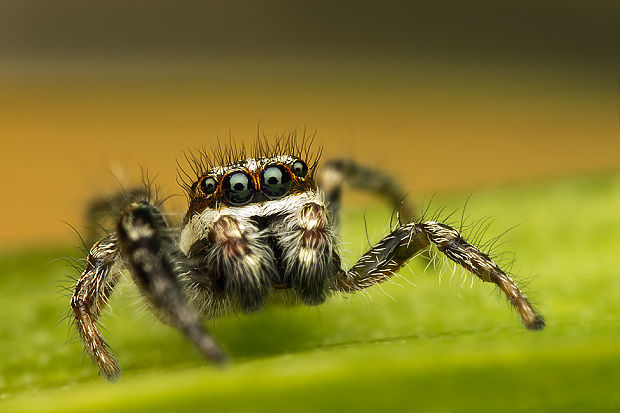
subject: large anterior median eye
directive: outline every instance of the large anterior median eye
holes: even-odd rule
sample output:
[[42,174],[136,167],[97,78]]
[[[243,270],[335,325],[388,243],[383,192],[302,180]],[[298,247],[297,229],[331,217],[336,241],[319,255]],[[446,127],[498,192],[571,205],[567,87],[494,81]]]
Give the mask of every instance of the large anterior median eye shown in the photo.
[[308,167],[307,166],[303,161],[299,160],[297,160],[292,164],[291,169],[295,175],[301,178],[305,177],[308,171]]
[[289,191],[291,184],[291,178],[288,171],[282,165],[276,165],[274,166],[270,166],[264,169],[260,176],[262,192],[270,198],[276,198],[281,197]]
[[252,180],[246,172],[235,172],[226,176],[222,182],[222,186],[225,198],[234,205],[243,205],[250,201],[253,196],[255,188]]
[[217,187],[217,181],[212,177],[206,177],[201,183],[201,188],[204,194],[207,195],[214,193]]

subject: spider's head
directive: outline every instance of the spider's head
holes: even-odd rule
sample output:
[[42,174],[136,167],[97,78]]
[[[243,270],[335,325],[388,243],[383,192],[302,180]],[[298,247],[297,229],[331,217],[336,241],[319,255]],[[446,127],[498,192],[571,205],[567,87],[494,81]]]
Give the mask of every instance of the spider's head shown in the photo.
[[207,242],[214,222],[224,216],[230,217],[239,223],[242,232],[250,226],[259,232],[269,227],[272,232],[288,217],[299,214],[305,204],[309,202],[323,203],[314,179],[320,153],[311,152],[312,139],[302,138],[301,142],[297,142],[294,134],[274,141],[257,140],[249,157],[243,148],[217,146],[210,154],[205,151],[189,155],[187,160],[194,174],[186,173],[181,169],[181,179],[188,196],[189,205],[181,233],[181,249],[187,254],[198,245]]

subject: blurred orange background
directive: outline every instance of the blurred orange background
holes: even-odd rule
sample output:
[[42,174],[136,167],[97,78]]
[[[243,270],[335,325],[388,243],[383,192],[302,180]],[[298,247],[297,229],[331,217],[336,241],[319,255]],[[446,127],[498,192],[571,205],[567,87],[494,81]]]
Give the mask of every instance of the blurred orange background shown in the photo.
[[[394,173],[412,196],[618,169],[620,165],[619,113],[620,43],[620,7],[612,2],[487,2],[389,3],[312,3],[275,1],[257,2],[125,2],[102,4],[72,0],[60,2],[10,0],[0,3],[0,98],[1,248],[76,240],[65,220],[80,229],[87,200],[118,188],[117,179],[128,185],[140,181],[142,164],[168,194],[181,193],[176,180],[176,163],[188,149],[212,146],[219,138],[251,142],[259,132],[271,135],[292,129],[317,132],[316,144],[323,147],[323,159],[346,156]],[[173,201],[182,208],[183,198]]]

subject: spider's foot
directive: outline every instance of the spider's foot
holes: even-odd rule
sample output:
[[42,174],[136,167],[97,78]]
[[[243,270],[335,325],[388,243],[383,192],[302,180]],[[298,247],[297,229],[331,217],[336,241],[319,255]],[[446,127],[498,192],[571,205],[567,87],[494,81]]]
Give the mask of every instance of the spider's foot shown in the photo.
[[543,330],[546,325],[544,317],[541,314],[535,313],[535,316],[530,320],[524,320],[524,324],[527,329],[530,330]]
[[99,359],[98,362],[100,372],[107,380],[111,382],[115,382],[120,379],[122,374],[121,369],[115,359],[110,357],[106,362],[101,362]]
[[204,335],[202,339],[195,343],[203,356],[218,365],[224,365],[228,363],[228,358],[226,354],[215,342],[210,336]]

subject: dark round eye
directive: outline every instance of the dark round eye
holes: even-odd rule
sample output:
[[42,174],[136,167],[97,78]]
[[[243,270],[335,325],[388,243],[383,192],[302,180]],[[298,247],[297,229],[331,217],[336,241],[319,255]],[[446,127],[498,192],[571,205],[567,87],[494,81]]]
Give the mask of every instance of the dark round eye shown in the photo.
[[244,172],[234,172],[225,177],[222,183],[225,198],[234,205],[243,205],[250,201],[253,196],[255,188],[252,179]]
[[303,161],[299,160],[298,160],[293,163],[291,168],[294,174],[297,176],[301,178],[305,177],[308,171],[308,167],[307,166]]
[[204,194],[209,195],[215,192],[215,191],[217,187],[217,181],[212,177],[206,177],[201,183],[201,188]]
[[277,198],[283,196],[289,191],[291,184],[291,178],[286,168],[280,165],[276,165],[274,166],[270,166],[264,169],[260,176],[262,192],[270,198]]

